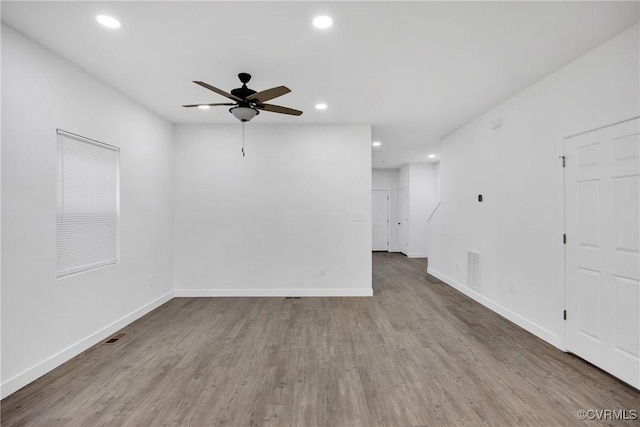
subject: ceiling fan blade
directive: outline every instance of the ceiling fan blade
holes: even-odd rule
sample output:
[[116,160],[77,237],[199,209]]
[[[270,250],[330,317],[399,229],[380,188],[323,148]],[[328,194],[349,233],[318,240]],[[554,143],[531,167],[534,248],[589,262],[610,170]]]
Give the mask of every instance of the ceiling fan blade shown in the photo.
[[209,106],[233,106],[237,104],[233,103],[211,103],[209,104],[199,104],[183,105],[183,107],[190,107]]
[[267,111],[284,114],[299,116],[303,114],[303,112],[299,110],[294,109],[280,106],[271,104],[258,104],[256,108]]
[[242,99],[223,90],[219,89],[204,82],[198,81],[192,81],[195,83],[210,90],[228,98],[237,101],[242,101]]
[[257,101],[261,103],[275,98],[291,92],[291,90],[284,86],[279,86],[259,92],[258,92],[247,97],[246,99],[250,101]]

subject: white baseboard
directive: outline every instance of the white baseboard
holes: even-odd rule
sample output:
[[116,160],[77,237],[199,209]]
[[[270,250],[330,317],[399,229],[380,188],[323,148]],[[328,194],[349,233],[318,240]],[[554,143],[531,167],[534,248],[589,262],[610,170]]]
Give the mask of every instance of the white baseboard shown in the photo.
[[373,295],[373,288],[335,288],[333,289],[175,289],[175,297],[367,297]]
[[503,317],[547,342],[562,350],[560,339],[558,335],[546,329],[515,313],[468,287],[463,285],[431,268],[427,268],[427,273],[437,278],[457,290],[478,302]]
[[419,253],[408,253],[405,255],[409,258],[427,258],[427,254],[426,253],[422,253],[418,252]]
[[57,353],[45,360],[2,383],[0,393],[2,400],[6,397],[25,386],[96,344],[105,339],[124,327],[160,306],[170,300],[175,296],[173,290],[148,303],[72,345]]

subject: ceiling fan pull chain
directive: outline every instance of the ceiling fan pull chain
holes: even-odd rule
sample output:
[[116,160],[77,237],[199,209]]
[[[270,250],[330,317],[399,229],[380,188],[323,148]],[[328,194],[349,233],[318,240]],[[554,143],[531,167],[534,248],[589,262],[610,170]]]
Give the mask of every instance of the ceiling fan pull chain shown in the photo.
[[241,123],[242,129],[242,156],[245,157],[245,122],[243,122]]

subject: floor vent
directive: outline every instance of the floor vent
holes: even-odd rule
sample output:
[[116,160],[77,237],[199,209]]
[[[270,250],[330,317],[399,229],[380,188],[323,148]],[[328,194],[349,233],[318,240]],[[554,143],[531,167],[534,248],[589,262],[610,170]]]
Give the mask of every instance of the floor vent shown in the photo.
[[471,288],[477,291],[480,291],[480,254],[474,251],[468,250],[468,268],[467,285]]
[[105,341],[104,344],[113,344],[117,343],[120,339],[124,338],[127,334],[128,333],[119,333]]
[[285,297],[285,299],[300,299],[302,298],[298,296],[296,297]]

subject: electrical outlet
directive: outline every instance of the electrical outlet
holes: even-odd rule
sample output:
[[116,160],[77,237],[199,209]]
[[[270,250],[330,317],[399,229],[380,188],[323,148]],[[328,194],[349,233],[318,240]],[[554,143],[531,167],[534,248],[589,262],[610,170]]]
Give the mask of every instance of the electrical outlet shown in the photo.
[[320,276],[326,276],[326,268],[323,266],[321,266],[320,269]]
[[363,214],[361,213],[352,213],[352,221],[354,222],[358,222],[363,221]]

